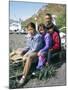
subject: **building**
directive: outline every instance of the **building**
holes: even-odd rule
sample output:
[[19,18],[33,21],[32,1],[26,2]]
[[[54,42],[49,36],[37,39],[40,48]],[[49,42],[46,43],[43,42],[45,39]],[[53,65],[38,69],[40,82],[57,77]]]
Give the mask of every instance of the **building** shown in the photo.
[[21,29],[21,25],[20,21],[18,21],[10,19],[9,28],[9,30],[14,31],[20,31]]

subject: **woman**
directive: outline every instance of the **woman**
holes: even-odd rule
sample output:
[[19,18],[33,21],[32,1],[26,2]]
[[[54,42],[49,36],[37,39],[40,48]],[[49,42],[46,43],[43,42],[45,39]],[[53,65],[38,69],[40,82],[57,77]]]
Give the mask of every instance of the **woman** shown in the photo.
[[59,31],[56,31],[54,26],[52,25],[51,24],[48,28],[48,33],[49,31],[51,38],[52,36],[52,46],[49,50],[48,55],[48,62],[50,65],[51,56],[53,53],[58,52],[61,50],[61,42],[60,38]]
[[38,62],[37,69],[42,69],[44,65],[46,60],[46,56],[48,52],[49,48],[51,48],[52,44],[52,40],[49,33],[45,32],[47,31],[44,24],[39,24],[38,29],[40,34],[41,34],[44,41],[44,45],[42,49],[38,52],[38,57],[39,61]]

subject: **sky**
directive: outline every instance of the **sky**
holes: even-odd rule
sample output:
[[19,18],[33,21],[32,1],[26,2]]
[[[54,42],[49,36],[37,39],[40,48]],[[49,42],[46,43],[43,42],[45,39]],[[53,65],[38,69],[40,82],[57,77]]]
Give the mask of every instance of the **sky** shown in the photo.
[[10,1],[9,4],[9,15],[10,19],[17,20],[19,20],[20,17],[23,21],[26,19],[30,17],[36,13],[37,13],[38,10],[44,5],[46,4],[44,3],[34,3],[36,2],[32,3],[34,2],[30,2],[16,1]]

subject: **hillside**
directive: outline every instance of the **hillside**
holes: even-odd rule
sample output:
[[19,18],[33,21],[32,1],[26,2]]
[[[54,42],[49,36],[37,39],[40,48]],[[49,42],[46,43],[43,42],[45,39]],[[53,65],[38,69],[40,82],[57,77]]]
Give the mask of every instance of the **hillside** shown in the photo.
[[64,15],[65,17],[65,13],[66,9],[65,5],[59,4],[48,4],[48,5],[41,7],[37,13],[37,14],[32,16],[23,22],[22,21],[22,26],[26,26],[27,24],[27,23],[31,22],[31,21],[35,23],[34,17],[35,18],[37,15],[38,17],[38,24],[41,23],[45,23],[45,14],[47,13],[51,13],[53,16],[53,14],[57,16]]

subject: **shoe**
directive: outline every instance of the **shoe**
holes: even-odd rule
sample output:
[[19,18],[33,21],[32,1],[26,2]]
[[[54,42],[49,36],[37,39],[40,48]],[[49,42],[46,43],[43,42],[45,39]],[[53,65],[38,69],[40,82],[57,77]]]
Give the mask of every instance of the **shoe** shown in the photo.
[[40,70],[45,66],[41,65],[43,66],[37,66],[36,69]]
[[35,76],[37,74],[34,72],[32,72],[32,75]]
[[22,76],[22,77],[18,83],[18,87],[20,87],[24,85],[25,81],[25,76]]

